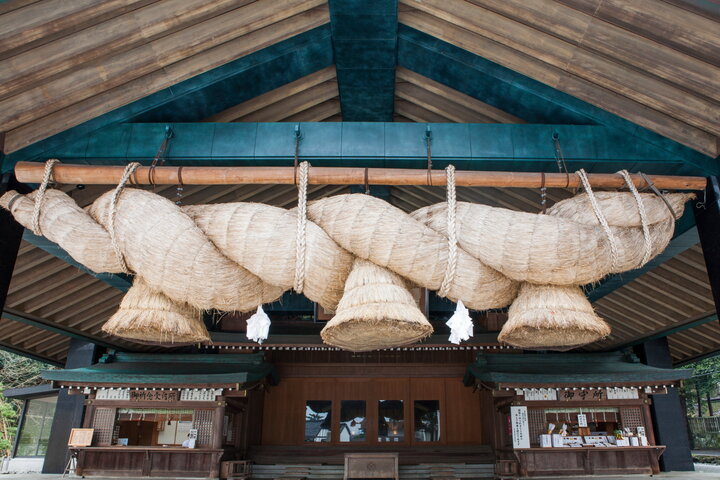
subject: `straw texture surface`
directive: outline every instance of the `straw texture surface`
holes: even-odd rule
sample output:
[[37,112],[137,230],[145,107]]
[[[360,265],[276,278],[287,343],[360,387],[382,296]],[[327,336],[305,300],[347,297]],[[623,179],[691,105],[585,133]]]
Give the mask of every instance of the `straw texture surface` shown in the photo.
[[508,314],[508,320],[504,325],[498,337],[499,341],[524,349],[542,349],[565,350],[596,341],[610,334],[610,327],[599,317],[595,314],[591,305],[579,287],[573,286],[557,286],[522,283],[518,296],[510,307]]
[[141,343],[168,345],[174,346],[188,344],[206,343],[211,340],[198,311],[187,305],[173,302],[163,294],[153,290],[147,286],[141,277],[135,277],[133,284],[124,297],[118,311],[103,325],[102,330],[107,333]]
[[352,351],[368,351],[412,344],[430,335],[434,330],[416,304],[403,279],[397,275],[368,261],[356,259],[345,286],[345,292],[337,308],[336,314],[327,324],[321,333],[323,340],[328,344]]

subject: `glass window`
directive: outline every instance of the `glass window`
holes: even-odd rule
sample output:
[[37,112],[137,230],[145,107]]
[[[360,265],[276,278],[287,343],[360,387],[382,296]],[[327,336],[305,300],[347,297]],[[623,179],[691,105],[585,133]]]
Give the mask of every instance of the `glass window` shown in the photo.
[[56,404],[56,397],[28,399],[25,410],[23,423],[19,434],[17,446],[16,456],[21,457],[44,456],[46,452]]
[[440,440],[440,409],[438,400],[414,400],[414,416],[415,440],[423,442],[436,442]]
[[322,400],[320,401],[307,401],[305,413],[305,442],[331,442],[332,405],[332,401]]
[[361,442],[366,441],[366,432],[365,428],[366,412],[366,402],[363,400],[342,400],[341,404],[339,432],[339,436],[340,442]]
[[404,421],[404,404],[402,400],[380,400],[378,403],[378,442],[400,442],[404,441],[405,430]]

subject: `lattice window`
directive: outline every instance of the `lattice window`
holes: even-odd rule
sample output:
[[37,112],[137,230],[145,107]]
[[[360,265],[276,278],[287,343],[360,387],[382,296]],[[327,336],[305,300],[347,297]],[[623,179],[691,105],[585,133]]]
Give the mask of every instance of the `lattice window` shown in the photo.
[[546,433],[546,419],[544,409],[530,408],[528,410],[529,433],[531,445],[539,445],[539,435]]
[[196,444],[199,447],[211,447],[213,438],[213,410],[197,410],[194,412],[193,423],[193,428],[198,430]]
[[620,411],[621,426],[624,428],[630,428],[634,431],[636,427],[640,426],[644,426],[643,420],[642,413],[640,408],[621,408]]
[[93,438],[93,445],[98,446],[107,446],[111,445],[115,420],[116,408],[96,408],[94,412],[92,428],[94,429]]

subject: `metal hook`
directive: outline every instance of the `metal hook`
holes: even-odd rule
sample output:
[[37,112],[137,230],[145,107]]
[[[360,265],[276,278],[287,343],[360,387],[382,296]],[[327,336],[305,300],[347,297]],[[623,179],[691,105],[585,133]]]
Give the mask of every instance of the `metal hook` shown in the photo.
[[707,186],[703,191],[703,197],[702,201],[698,201],[695,206],[695,208],[702,209],[706,209],[707,193]]

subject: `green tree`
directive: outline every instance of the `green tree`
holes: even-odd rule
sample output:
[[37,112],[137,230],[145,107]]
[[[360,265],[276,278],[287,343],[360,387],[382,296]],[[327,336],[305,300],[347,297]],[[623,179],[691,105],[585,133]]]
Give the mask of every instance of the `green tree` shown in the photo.
[[[40,372],[52,367],[36,361],[0,350],[0,391],[11,388],[18,388],[30,386],[42,383]],[[9,455],[11,449],[14,436],[17,430],[17,423],[22,402],[8,399],[0,394],[0,457]]]
[[687,412],[689,416],[698,416],[713,415],[716,413],[710,400],[718,391],[718,386],[720,383],[720,356],[715,356],[681,367],[693,370],[693,376],[685,381],[681,391],[686,403]]

